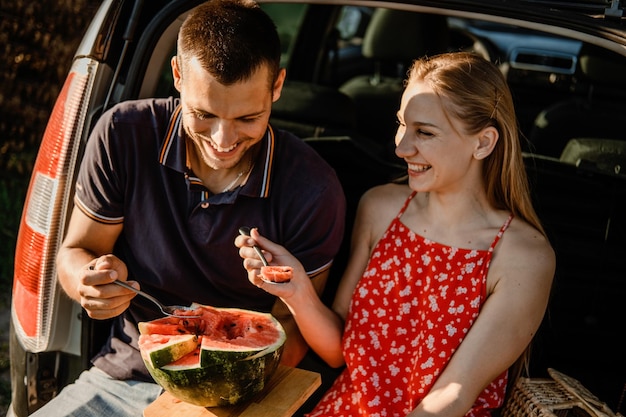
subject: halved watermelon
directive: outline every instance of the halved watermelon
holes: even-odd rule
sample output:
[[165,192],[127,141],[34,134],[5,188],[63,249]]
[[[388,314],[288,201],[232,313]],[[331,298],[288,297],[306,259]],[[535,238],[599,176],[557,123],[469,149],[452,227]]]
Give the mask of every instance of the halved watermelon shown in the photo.
[[[285,331],[277,320],[269,314],[247,310],[194,305],[197,311],[201,312],[201,318],[178,319],[170,317],[139,323],[140,336],[139,347],[148,370],[156,382],[173,395],[183,401],[205,407],[232,405],[249,399],[262,390],[278,366],[286,338]],[[183,338],[190,335],[197,338],[194,347],[185,354],[179,355],[183,350],[191,348],[190,343],[180,347]],[[163,364],[166,357],[179,358]]]

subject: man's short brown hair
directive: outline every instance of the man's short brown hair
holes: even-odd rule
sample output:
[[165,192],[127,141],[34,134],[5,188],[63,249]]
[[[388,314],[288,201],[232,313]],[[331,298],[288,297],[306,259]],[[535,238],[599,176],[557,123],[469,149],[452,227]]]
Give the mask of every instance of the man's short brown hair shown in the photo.
[[202,66],[206,70],[222,84],[229,85],[250,78],[263,64],[269,67],[271,89],[280,69],[281,47],[275,24],[256,2],[249,0],[211,0],[193,9],[179,30],[177,59],[184,78],[184,66],[191,58],[197,58]]

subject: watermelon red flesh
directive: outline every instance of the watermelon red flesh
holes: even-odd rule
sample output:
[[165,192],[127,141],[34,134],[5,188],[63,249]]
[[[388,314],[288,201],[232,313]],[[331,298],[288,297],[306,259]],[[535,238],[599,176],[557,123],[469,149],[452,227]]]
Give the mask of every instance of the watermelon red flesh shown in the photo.
[[268,280],[268,281],[280,283],[281,282],[289,282],[293,275],[293,271],[291,267],[287,266],[263,266],[260,272],[264,279]]
[[151,332],[156,332],[179,336],[181,332],[198,334],[198,346],[191,352],[168,364],[157,366],[142,350],[142,355],[147,368],[157,383],[181,400],[205,407],[231,405],[250,398],[263,388],[279,364],[285,340],[285,332],[279,322],[269,314],[237,309],[219,309],[203,306],[196,306],[202,313],[201,319],[178,319],[169,317],[138,325],[141,333],[140,341],[155,337]]
[[140,334],[180,335],[183,334],[203,334],[206,323],[200,318],[189,318],[167,317],[149,322],[140,322],[138,325]]

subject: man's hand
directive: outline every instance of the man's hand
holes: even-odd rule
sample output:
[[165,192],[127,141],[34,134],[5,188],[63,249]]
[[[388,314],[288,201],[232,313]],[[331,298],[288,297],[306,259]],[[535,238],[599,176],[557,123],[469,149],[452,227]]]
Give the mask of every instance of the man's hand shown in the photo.
[[[80,298],[79,302],[88,314],[90,318],[103,320],[117,316],[124,312],[129,307],[131,299],[137,294],[112,283],[117,279],[126,281],[128,274],[126,266],[121,260],[113,255],[103,255],[87,264],[83,269],[79,275],[79,281],[76,290]],[[139,289],[139,283],[132,281],[127,283],[138,289]]]

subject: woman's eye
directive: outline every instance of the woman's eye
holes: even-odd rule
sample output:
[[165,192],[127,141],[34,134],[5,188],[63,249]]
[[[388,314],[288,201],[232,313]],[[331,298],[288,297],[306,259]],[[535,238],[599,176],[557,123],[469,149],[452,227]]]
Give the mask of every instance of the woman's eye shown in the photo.
[[432,133],[421,129],[417,129],[417,135],[421,137],[424,137],[429,138],[435,135],[432,134]]

